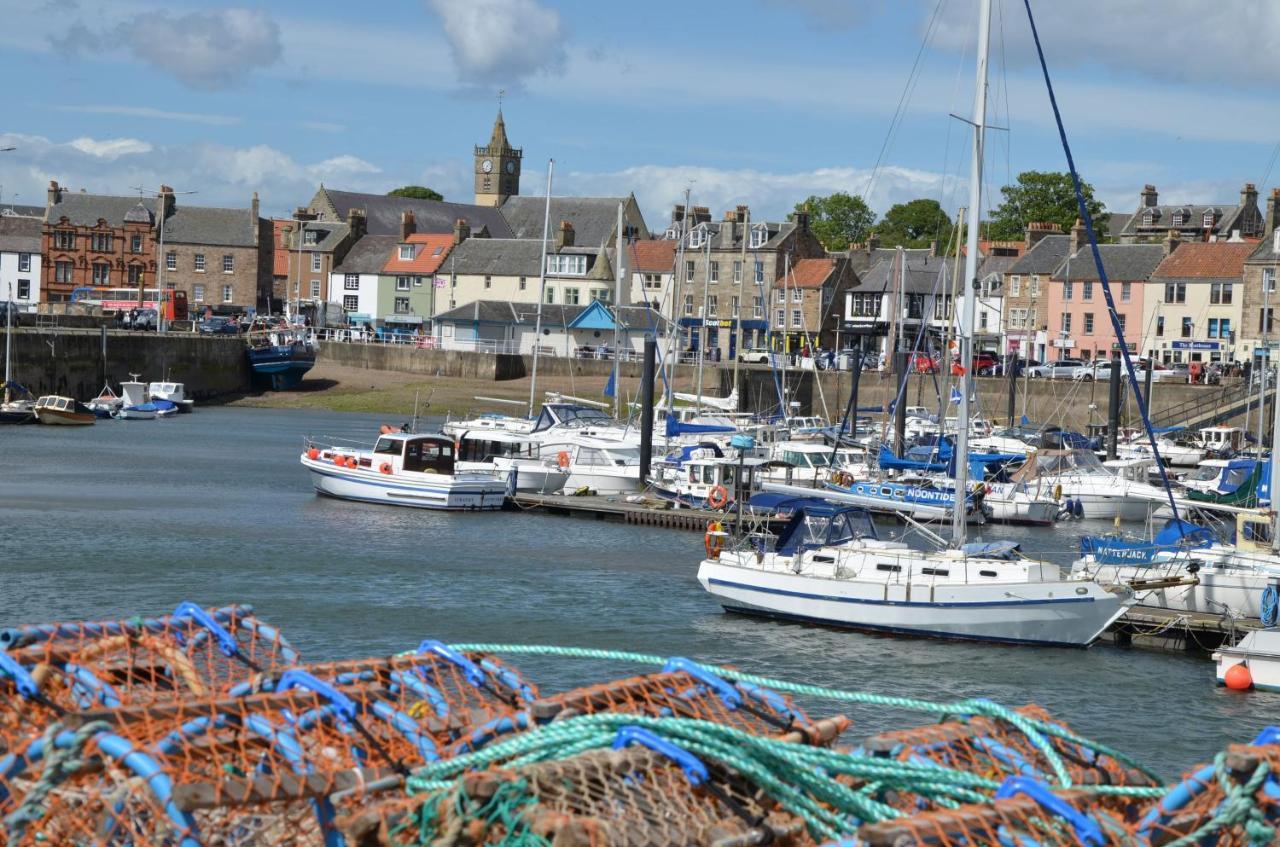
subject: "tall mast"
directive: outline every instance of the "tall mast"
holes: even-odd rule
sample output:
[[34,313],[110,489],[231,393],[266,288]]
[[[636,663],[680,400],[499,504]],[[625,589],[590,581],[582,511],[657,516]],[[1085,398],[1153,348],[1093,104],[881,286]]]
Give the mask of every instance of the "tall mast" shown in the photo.
[[529,418],[533,417],[535,401],[539,351],[540,345],[543,305],[545,301],[546,281],[546,269],[548,248],[550,209],[554,163],[554,159],[550,159],[548,164],[547,181],[544,214],[544,226],[541,250],[539,295],[536,313],[535,330],[533,341],[533,356],[528,413]]
[[613,381],[614,390],[613,405],[613,414],[616,419],[620,413],[620,356],[621,336],[620,327],[624,280],[624,201],[618,204],[617,221],[616,258],[616,292],[614,308],[614,348]]
[[707,325],[709,298],[709,288],[711,268],[711,233],[709,223],[703,236],[705,249],[704,254],[704,289],[700,320],[697,371],[696,387],[697,405],[700,410],[703,403],[703,374],[706,357],[706,348],[709,337],[709,333]]
[[960,360],[963,372],[956,438],[955,463],[956,467],[953,518],[953,542],[958,548],[966,541],[966,521],[965,506],[968,484],[968,446],[970,419],[970,397],[973,390],[972,356],[972,336],[976,313],[979,228],[982,208],[981,185],[983,172],[984,138],[987,91],[987,64],[989,48],[991,0],[980,0],[980,10],[975,94],[973,116],[973,147],[969,181],[969,198],[964,283],[964,299],[958,334]]
[[6,333],[5,356],[5,372],[3,392],[4,403],[10,402],[10,387],[12,372],[12,313],[14,308],[13,297],[13,283],[8,284],[8,296],[6,302]]

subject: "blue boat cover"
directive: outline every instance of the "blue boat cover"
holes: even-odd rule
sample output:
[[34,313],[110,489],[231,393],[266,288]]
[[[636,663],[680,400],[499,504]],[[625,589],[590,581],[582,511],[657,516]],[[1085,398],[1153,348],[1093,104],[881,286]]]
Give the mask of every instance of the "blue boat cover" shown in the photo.
[[736,434],[730,437],[730,447],[741,450],[744,449],[755,449],[755,439],[751,436],[740,434]]
[[728,433],[736,431],[734,427],[708,424],[681,423],[673,414],[668,413],[666,420],[666,435],[670,438],[676,437],[682,434],[695,433]]
[[1115,565],[1146,565],[1154,562],[1157,555],[1163,552],[1176,552],[1182,550],[1207,548],[1215,542],[1215,536],[1211,530],[1179,519],[1170,519],[1152,541],[1132,540],[1116,536],[1086,536],[1081,538],[1080,547],[1082,555],[1093,554],[1097,563]]
[[988,558],[1013,560],[1020,547],[1018,542],[1005,540],[992,542],[975,542],[962,545],[961,550],[966,556],[972,556]]
[[882,444],[880,448],[878,463],[882,469],[909,470],[940,472],[947,470],[947,461],[928,461],[896,457],[888,447]]
[[748,505],[753,509],[778,513],[789,513],[801,509],[830,507],[830,502],[818,497],[806,497],[774,492],[759,492],[751,496]]

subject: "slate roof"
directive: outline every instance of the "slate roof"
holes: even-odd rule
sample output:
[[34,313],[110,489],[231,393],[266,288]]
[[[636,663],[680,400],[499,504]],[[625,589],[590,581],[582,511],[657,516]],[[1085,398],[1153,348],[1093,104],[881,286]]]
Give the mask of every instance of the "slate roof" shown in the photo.
[[[711,240],[712,251],[734,250],[741,251],[744,237],[744,227],[742,222],[711,221],[699,224],[691,228],[703,230]],[[748,239],[747,253],[754,249],[765,250],[774,250],[797,229],[797,225],[793,222],[750,221],[745,228],[746,233],[763,226],[767,234],[765,242],[756,248],[752,248]],[[686,250],[703,250],[704,246],[692,247],[686,244]]]
[[[445,260],[453,243],[453,235],[416,233],[410,235],[406,242],[398,242],[391,251],[382,270],[390,274],[434,274]],[[401,260],[399,247],[404,244],[414,245],[414,258],[410,260]]]
[[1020,256],[986,256],[980,263],[977,272],[979,279],[983,279],[992,274],[1005,274],[1020,260]]
[[1244,263],[1258,246],[1252,242],[1195,242],[1179,244],[1176,249],[1159,264],[1152,277],[1164,280],[1241,280]]
[[[1172,228],[1183,230],[1204,230],[1203,217],[1206,211],[1212,210],[1215,214],[1215,223],[1211,230],[1228,234],[1232,228],[1242,228],[1242,214],[1247,207],[1237,204],[1161,204],[1151,207],[1141,206],[1130,217],[1122,229],[1111,226],[1108,231],[1114,235],[1135,236],[1160,234]],[[1174,225],[1174,214],[1180,211],[1184,214],[1183,223]],[[1153,221],[1149,226],[1145,222],[1145,214],[1149,211],[1153,213]]]
[[18,204],[11,203],[0,206],[0,216],[6,217],[13,216],[43,218],[45,213],[45,207],[41,206]]
[[630,246],[630,263],[634,272],[649,273],[673,273],[674,259],[676,248],[676,241],[668,239],[658,239],[656,240],[640,240],[632,242]]
[[[477,300],[463,305],[438,315],[433,319],[438,322],[467,323],[477,321],[489,323],[513,323],[519,325],[532,325],[537,321],[538,304],[488,300]],[[610,310],[611,314],[616,314],[623,328],[647,328],[658,325],[663,321],[659,313],[647,307],[637,306],[628,306]],[[542,323],[544,327],[566,327],[588,309],[590,305],[573,305],[543,304],[542,309]]]
[[[477,238],[468,239],[453,249],[443,269],[451,273],[475,275],[539,276],[542,245],[541,240]],[[600,247],[573,246],[559,250],[559,254],[579,254],[597,258]],[[593,267],[593,261],[588,258],[588,275]]]
[[1117,237],[1127,227],[1134,215],[1127,213],[1110,212],[1108,219],[1108,237],[1113,238]]
[[[1146,281],[1164,259],[1164,247],[1160,244],[1102,244],[1098,248],[1110,281]],[[1054,273],[1052,278],[1056,280],[1066,279],[1069,272],[1069,281],[1095,281],[1100,279],[1091,249],[1083,248],[1070,256]]]
[[[561,221],[568,221],[573,227],[575,234],[575,245],[597,247],[609,240],[616,226],[618,204],[628,202],[626,197],[551,197],[550,221],[552,236]],[[500,210],[515,238],[541,240],[543,233],[546,197],[514,196],[507,199]]]
[[1010,266],[1007,272],[1013,274],[1052,274],[1063,261],[1070,250],[1070,235],[1049,235],[1044,237]]
[[[339,243],[351,232],[348,224],[340,222],[324,221],[306,221],[303,232],[316,232],[316,242],[312,244],[303,244],[302,248],[303,252],[328,252],[334,250]],[[398,227],[396,235],[398,236]]]
[[[854,271],[860,275],[884,260],[892,260],[896,254],[896,248],[892,247],[887,248],[879,247],[870,250],[862,249],[836,252],[832,255],[847,256]],[[911,248],[904,250],[908,262],[929,258],[930,248]]]
[[[233,209],[193,206],[175,203],[164,224],[164,238],[167,243],[196,244],[222,246],[254,246],[257,224],[250,209]],[[155,197],[140,198],[64,192],[60,201],[48,210],[48,223],[55,224],[65,217],[74,225],[95,226],[100,218],[112,226],[120,226],[132,216],[136,220],[144,209],[153,219],[160,205]]]
[[1280,263],[1280,240],[1275,235],[1275,233],[1271,233],[1257,244],[1247,260],[1247,264],[1273,264]]
[[335,274],[376,274],[381,272],[391,252],[400,243],[397,235],[365,235],[353,244],[340,265],[332,269]]
[[[949,290],[950,263],[943,257],[930,257],[926,257],[916,260],[908,259],[905,277],[904,293],[915,294],[930,294],[939,291]],[[861,275],[860,291],[892,291],[894,286],[892,274],[896,273],[893,258],[882,260],[873,267]],[[939,274],[943,275],[939,284]]]
[[42,222],[39,218],[11,216],[0,216],[0,252],[41,254]]
[[492,238],[512,238],[511,228],[499,209],[485,206],[341,191],[320,187],[322,191],[333,205],[342,221],[347,221],[351,208],[363,210],[366,216],[367,233],[377,235],[399,235],[403,211],[410,211],[414,213],[416,233],[452,233],[457,219],[466,219],[474,235],[485,227]]

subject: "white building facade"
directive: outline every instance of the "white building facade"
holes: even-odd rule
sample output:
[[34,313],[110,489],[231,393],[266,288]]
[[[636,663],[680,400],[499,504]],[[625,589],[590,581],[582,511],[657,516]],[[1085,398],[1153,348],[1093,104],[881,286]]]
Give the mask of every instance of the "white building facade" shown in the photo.
[[42,265],[41,252],[41,221],[37,218],[10,216],[0,217],[0,300],[13,302],[25,310],[34,310],[41,298]]

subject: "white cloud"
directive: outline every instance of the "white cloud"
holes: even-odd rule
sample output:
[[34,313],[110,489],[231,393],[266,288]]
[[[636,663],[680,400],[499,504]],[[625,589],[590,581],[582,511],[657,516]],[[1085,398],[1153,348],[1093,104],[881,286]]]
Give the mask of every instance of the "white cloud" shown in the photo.
[[[555,188],[556,194],[621,195],[634,191],[651,229],[658,229],[669,218],[672,206],[683,201],[685,187],[691,188],[691,204],[709,207],[714,218],[739,204],[749,205],[753,218],[780,219],[793,210],[795,204],[814,194],[825,195],[838,191],[861,194],[867,189],[870,169],[849,167],[827,167],[795,172],[773,172],[751,169],[722,169],[714,167],[643,165],[612,172],[573,172],[564,177]],[[894,204],[922,197],[941,199],[954,193],[957,187],[955,179],[935,172],[893,166],[880,169],[867,202],[880,214]]]
[[526,78],[543,72],[558,71],[563,64],[565,33],[559,13],[532,0],[427,0],[427,4],[440,19],[453,54],[459,80],[472,85],[518,85]]
[[310,166],[309,171],[321,177],[328,177],[349,174],[373,174],[380,173],[381,169],[371,163],[349,154],[344,154]]
[[241,8],[223,8],[205,12],[194,12],[178,15],[161,9],[137,13],[97,31],[82,22],[75,22],[49,39],[56,51],[72,55],[83,53],[114,53],[124,49],[140,60],[172,75],[191,88],[213,90],[237,83],[253,71],[277,64],[282,54],[280,28],[265,11]]
[[154,108],[118,105],[61,105],[54,108],[59,111],[86,114],[113,115],[218,126],[228,126],[240,124],[243,120],[237,116],[171,111]]
[[[1050,68],[1104,66],[1116,71],[1135,72],[1155,81],[1203,85],[1222,84],[1232,88],[1271,86],[1276,51],[1280,50],[1280,3],[1230,3],[1206,4],[1197,0],[1165,0],[1157,5],[1116,3],[1111,0],[1075,0],[1069,3],[1035,3],[1033,9]],[[1003,13],[993,24],[993,61],[998,63],[1002,49],[1012,67],[1036,63],[1033,41],[1022,2],[1004,3]],[[945,49],[972,53],[976,20],[971,4],[948,4],[940,15],[936,43]],[[921,7],[931,11],[934,1],[928,0]]]
[[152,145],[142,140],[127,138],[103,140],[98,140],[87,137],[81,137],[69,142],[68,146],[93,157],[110,161],[114,160],[122,156],[144,154],[152,151]]

